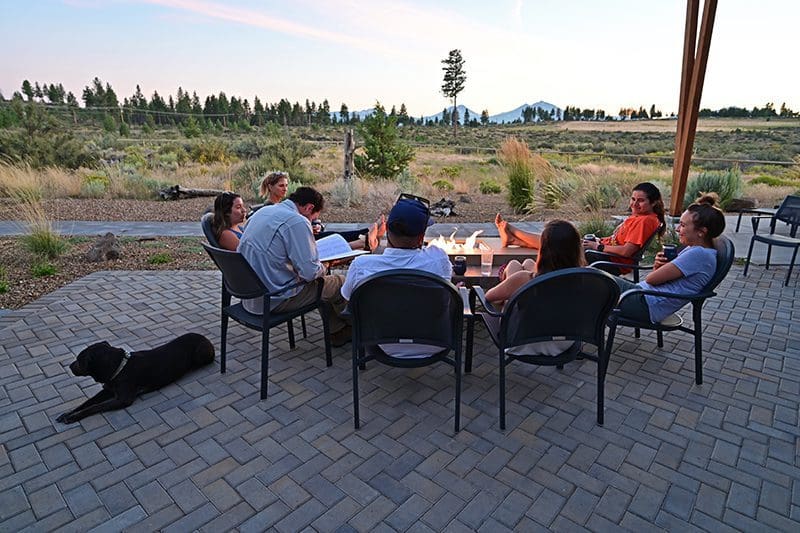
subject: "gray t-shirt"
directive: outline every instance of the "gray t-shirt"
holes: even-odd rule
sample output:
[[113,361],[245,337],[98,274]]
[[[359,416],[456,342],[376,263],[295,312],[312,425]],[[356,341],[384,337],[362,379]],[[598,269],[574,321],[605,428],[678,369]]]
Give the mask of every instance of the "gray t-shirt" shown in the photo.
[[[684,274],[680,278],[655,286],[649,284],[645,281],[640,281],[639,286],[648,290],[667,292],[684,295],[690,295],[699,292],[711,279],[716,269],[716,257],[717,253],[714,248],[707,248],[700,246],[690,246],[683,249],[672,263]],[[688,303],[688,301],[658,296],[645,295],[648,306],[652,323],[658,323]]]

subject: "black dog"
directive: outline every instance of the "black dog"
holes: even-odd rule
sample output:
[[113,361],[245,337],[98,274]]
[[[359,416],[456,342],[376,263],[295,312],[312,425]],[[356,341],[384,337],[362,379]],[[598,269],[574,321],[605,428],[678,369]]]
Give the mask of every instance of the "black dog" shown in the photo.
[[199,334],[191,333],[181,336],[168,343],[151,350],[134,352],[129,355],[124,349],[113,347],[107,342],[96,343],[81,351],[74,362],[70,364],[70,369],[75,376],[90,376],[97,382],[103,384],[103,390],[73,410],[59,416],[56,420],[63,423],[73,423],[95,413],[123,408],[132,404],[138,394],[155,390],[175,381],[191,370],[213,363],[215,354],[213,345],[207,338]]

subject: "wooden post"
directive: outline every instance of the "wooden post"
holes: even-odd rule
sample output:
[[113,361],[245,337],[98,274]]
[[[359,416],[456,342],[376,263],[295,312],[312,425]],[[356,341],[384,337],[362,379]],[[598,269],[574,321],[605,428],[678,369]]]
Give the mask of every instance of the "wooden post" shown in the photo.
[[355,144],[354,140],[353,129],[351,128],[346,131],[344,141],[344,166],[343,179],[346,181],[350,180],[354,175],[354,158]]
[[[689,56],[684,49],[684,73],[691,71],[690,79],[684,108],[679,109],[678,131],[676,133],[676,155],[673,171],[673,180],[670,207],[670,213],[674,216],[679,216],[682,208],[695,136],[700,103],[708,58],[717,4],[717,0],[705,0],[698,45],[692,61],[691,69],[686,63]],[[687,16],[696,15],[696,11],[692,11],[691,3],[698,0],[687,0],[689,4],[687,8]],[[687,41],[690,36],[691,23],[687,20]]]

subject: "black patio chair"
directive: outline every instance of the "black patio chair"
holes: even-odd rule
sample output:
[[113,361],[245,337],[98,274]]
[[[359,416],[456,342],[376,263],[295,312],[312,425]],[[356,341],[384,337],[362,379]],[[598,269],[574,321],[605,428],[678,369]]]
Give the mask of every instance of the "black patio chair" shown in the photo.
[[221,247],[213,231],[212,227],[212,223],[214,215],[213,211],[205,214],[201,217],[201,226],[204,234],[210,245],[216,248],[221,248]]
[[[763,216],[751,217],[751,223],[753,223],[754,233],[759,221],[753,222],[752,219],[762,219],[766,218],[770,219],[770,235],[775,234],[777,222],[782,222],[790,226],[789,236],[795,239],[800,222],[800,196],[794,195],[788,195],[776,209],[753,209],[747,211]],[[741,212],[738,220],[741,220]],[[737,223],[737,232],[738,230],[738,221]]]
[[[204,248],[222,273],[221,306],[221,331],[220,372],[226,373],[226,346],[228,323],[229,317],[248,328],[262,332],[260,398],[265,399],[267,394],[269,359],[269,343],[270,329],[286,322],[290,348],[295,348],[295,340],[292,319],[314,310],[319,310],[322,319],[327,367],[332,365],[332,359],[328,320],[329,306],[320,300],[323,285],[322,278],[311,282],[317,284],[317,298],[315,302],[293,311],[278,313],[270,311],[270,298],[305,284],[299,283],[277,292],[268,292],[260,278],[241,254],[203,244]],[[242,303],[231,304],[231,296],[241,299],[248,299],[263,296],[263,315],[253,314],[245,310]]]
[[[564,364],[579,358],[589,359],[597,362],[597,424],[604,424],[604,383],[610,355],[610,346],[604,342],[606,322],[619,297],[619,288],[611,275],[593,268],[582,267],[559,270],[536,277],[519,289],[506,304],[502,312],[497,311],[486,299],[483,289],[479,286],[471,287],[486,312],[475,312],[486,326],[492,340],[498,349],[499,371],[500,428],[505,430],[506,420],[505,396],[506,366],[513,361],[563,368]],[[519,355],[520,349],[529,343],[573,340],[571,347],[556,355]],[[597,355],[584,352],[584,343],[597,347]],[[474,339],[468,337],[467,342],[470,347]]]
[[[585,254],[587,264],[592,264],[598,262],[604,262],[601,269],[613,275],[619,275],[622,273],[621,269],[628,269],[629,264],[637,266],[641,263],[642,258],[652,242],[663,228],[661,223],[645,242],[638,252],[629,258],[616,254],[608,252],[600,252],[596,250],[586,249]],[[639,283],[639,273],[638,269],[630,269],[632,271],[634,282]],[[626,260],[632,262],[627,264]]]
[[[726,237],[721,236],[714,240],[717,254],[716,267],[714,274],[707,284],[697,294],[683,295],[654,290],[634,289],[626,291],[621,295],[620,302],[637,294],[664,296],[681,300],[692,304],[692,327],[685,326],[682,317],[674,313],[659,323],[648,321],[637,320],[620,315],[619,307],[615,308],[609,319],[608,350],[612,348],[617,326],[625,326],[656,331],[658,347],[663,349],[663,331],[670,331],[679,330],[693,335],[695,348],[695,382],[702,385],[702,307],[707,299],[716,295],[714,291],[730,270],[734,257],[735,252],[733,243]],[[649,266],[643,268],[653,268]]]
[[[222,249],[212,229],[212,224],[214,213],[210,212],[204,214],[201,218],[201,226],[205,236],[211,246],[215,248]],[[303,338],[307,338],[307,327],[304,313],[300,316]],[[289,326],[291,329],[291,322],[290,320],[288,328]]]
[[[766,217],[751,216],[751,222],[753,230],[753,235],[751,239],[745,264],[744,275],[747,275],[755,242],[761,242],[768,245],[765,268],[769,270],[772,250],[773,246],[793,248],[793,251],[784,285],[788,286],[800,244],[800,239],[794,237],[794,231],[790,230],[792,236],[776,235],[773,233],[775,220],[778,213],[774,216]],[[771,233],[767,235],[757,233],[760,218],[771,218]],[[797,207],[798,214],[797,216],[800,220],[800,206]],[[796,230],[796,226],[793,226],[793,230]]]
[[[355,428],[360,428],[359,401],[359,370],[371,359],[393,367],[406,368],[418,368],[440,362],[453,366],[455,371],[455,432],[460,430],[461,370],[462,358],[462,331],[464,315],[470,313],[465,288],[458,289],[450,282],[430,273],[407,269],[393,269],[370,276],[357,286],[351,296],[346,314],[352,317],[353,412]],[[398,344],[406,348],[422,345],[434,349],[434,353],[415,358],[393,356],[394,351],[386,344]]]

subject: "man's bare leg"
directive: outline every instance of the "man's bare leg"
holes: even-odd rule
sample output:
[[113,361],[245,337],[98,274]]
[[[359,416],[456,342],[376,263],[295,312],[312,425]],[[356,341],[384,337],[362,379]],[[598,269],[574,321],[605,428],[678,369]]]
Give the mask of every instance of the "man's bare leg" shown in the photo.
[[501,240],[501,246],[506,246],[515,245],[528,248],[533,248],[538,249],[540,246],[540,234],[525,231],[514,227],[509,223],[503,219],[502,215],[499,212],[496,216],[495,221]]

